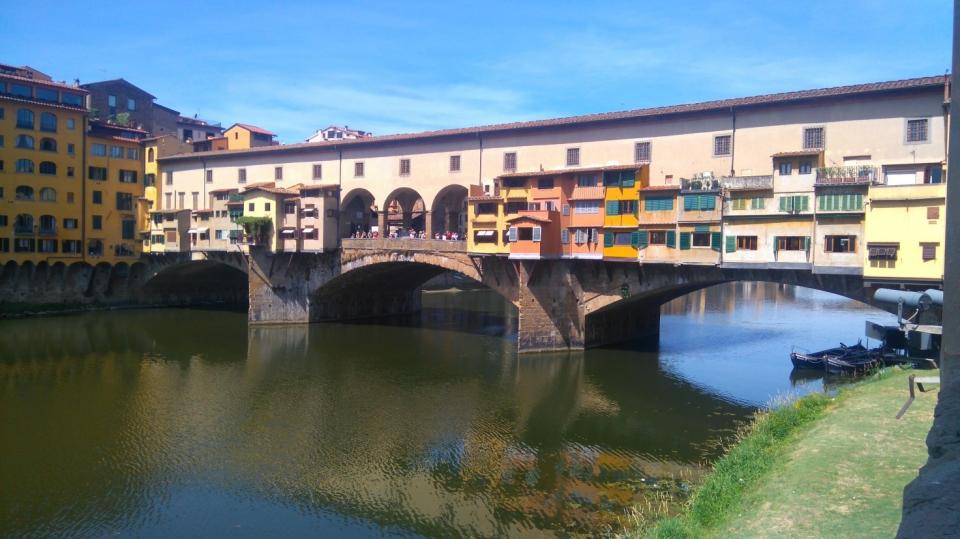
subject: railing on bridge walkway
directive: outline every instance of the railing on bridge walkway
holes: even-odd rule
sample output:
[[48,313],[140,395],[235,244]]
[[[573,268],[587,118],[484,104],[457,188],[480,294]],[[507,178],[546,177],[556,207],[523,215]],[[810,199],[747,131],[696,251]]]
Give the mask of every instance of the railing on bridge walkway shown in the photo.
[[341,243],[342,249],[373,250],[396,250],[413,251],[466,253],[466,241],[403,238],[395,239],[388,238],[374,239],[364,239],[344,238]]

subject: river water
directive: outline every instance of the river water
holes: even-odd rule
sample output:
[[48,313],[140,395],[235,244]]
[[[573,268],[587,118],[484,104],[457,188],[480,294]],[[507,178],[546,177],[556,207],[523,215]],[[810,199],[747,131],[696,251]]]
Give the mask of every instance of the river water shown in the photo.
[[518,357],[515,351],[516,314],[491,291],[426,292],[423,314],[414,321],[247,329],[244,313],[196,310],[121,311],[0,322],[0,536],[282,537],[455,536],[541,536],[602,533],[616,529],[624,509],[661,491],[682,492],[718,454],[718,441],[772,400],[823,389],[823,379],[792,377],[788,354],[794,345],[815,349],[857,340],[865,320],[890,321],[891,316],[831,294],[770,284],[737,283],[696,292],[664,306],[659,349],[643,346]]

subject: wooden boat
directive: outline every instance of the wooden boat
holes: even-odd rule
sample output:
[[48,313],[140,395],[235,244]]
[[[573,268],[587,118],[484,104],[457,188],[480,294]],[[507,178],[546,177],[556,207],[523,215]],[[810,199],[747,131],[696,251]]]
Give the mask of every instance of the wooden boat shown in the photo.
[[823,358],[824,370],[829,374],[862,374],[884,366],[883,348],[877,348],[873,349],[856,352],[841,356],[827,356]]
[[811,353],[803,353],[795,351],[789,355],[795,369],[808,369],[825,370],[825,360],[828,358],[843,358],[843,357],[866,352],[867,350],[859,341],[856,345],[848,346],[842,344],[838,347]]

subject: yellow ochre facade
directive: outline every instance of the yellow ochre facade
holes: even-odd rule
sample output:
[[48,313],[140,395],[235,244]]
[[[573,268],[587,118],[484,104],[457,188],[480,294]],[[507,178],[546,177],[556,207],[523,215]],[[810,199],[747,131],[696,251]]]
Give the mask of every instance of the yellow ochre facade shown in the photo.
[[945,208],[946,184],[922,184],[870,187],[864,225],[867,246],[863,251],[863,274],[865,279],[880,281],[887,280],[895,282],[911,281],[936,283],[943,280],[945,252],[944,248],[946,215]]

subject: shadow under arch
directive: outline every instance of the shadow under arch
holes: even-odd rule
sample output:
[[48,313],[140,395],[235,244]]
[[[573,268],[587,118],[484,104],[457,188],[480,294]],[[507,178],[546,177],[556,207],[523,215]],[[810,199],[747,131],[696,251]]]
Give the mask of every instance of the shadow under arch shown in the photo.
[[411,228],[417,231],[425,231],[427,215],[425,201],[418,191],[410,187],[399,187],[391,192],[384,201],[381,211],[381,228],[380,232],[382,236],[388,235],[392,228],[398,230],[401,235],[406,235],[406,231]]
[[461,238],[466,236],[466,203],[468,191],[464,185],[453,184],[445,187],[438,192],[434,198],[430,212],[432,232],[457,232]]
[[209,260],[194,260],[166,267],[151,276],[147,276],[142,288],[146,300],[171,304],[188,305],[203,305],[218,304],[240,306],[248,304],[249,285],[247,274],[234,266],[221,262]]

